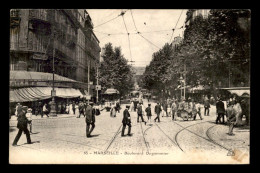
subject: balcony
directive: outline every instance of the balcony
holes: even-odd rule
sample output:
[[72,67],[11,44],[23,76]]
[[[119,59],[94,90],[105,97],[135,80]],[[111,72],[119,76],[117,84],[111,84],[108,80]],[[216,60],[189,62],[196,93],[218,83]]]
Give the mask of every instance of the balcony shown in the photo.
[[13,10],[10,10],[10,18],[20,18],[20,10],[15,9],[11,9]]
[[13,27],[18,27],[20,24],[20,11],[18,10],[14,10],[14,9],[10,11],[10,27],[15,28]]

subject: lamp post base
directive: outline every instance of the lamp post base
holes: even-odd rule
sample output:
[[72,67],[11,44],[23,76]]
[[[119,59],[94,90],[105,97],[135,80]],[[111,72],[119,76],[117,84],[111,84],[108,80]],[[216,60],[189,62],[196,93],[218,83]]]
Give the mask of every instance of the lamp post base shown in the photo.
[[51,110],[50,111],[49,116],[53,117],[57,117],[56,108],[56,104],[54,100],[53,99],[50,103]]

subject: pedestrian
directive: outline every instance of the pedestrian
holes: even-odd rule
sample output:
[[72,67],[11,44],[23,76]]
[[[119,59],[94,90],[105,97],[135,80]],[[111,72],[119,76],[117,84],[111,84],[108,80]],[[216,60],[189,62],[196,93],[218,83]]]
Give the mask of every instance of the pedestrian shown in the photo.
[[21,106],[20,103],[17,103],[15,110],[15,115],[17,118],[18,114],[18,108]]
[[45,103],[42,110],[43,113],[41,114],[41,118],[43,118],[43,116],[45,113],[48,118],[49,116],[48,117],[49,112],[47,106],[47,104]]
[[57,106],[57,114],[60,114],[61,112],[61,103],[59,102]]
[[162,117],[164,117],[166,115],[168,118],[167,109],[167,103],[165,102],[163,102],[162,107],[162,111],[163,109],[162,113]]
[[[87,125],[86,126],[86,135],[88,138],[93,136],[91,134],[95,127],[95,110],[93,108],[93,102],[90,102],[88,106],[87,104],[86,113],[86,118],[85,120]],[[91,128],[90,130],[90,126],[91,124]]]
[[224,104],[221,98],[219,97],[217,102],[216,105],[216,111],[217,115],[216,122],[217,125],[219,121],[221,124],[221,120],[220,120],[222,117],[222,124],[224,124],[224,119],[225,109]]
[[75,115],[78,119],[79,117],[79,106],[77,101],[75,104]]
[[132,101],[134,102],[134,111],[136,112],[137,107],[138,103],[138,101],[136,100]]
[[116,109],[116,106],[113,106],[110,111],[110,117],[116,117],[116,111],[117,113]]
[[66,114],[69,114],[69,106],[70,105],[66,104],[66,112],[65,110]]
[[32,109],[30,108],[27,110],[26,117],[28,121],[29,129],[31,130],[29,130],[31,134],[32,132]]
[[38,102],[36,114],[36,117],[39,113],[42,117],[43,112],[42,109],[43,105],[42,107],[42,102]]
[[162,110],[159,102],[158,102],[156,106],[155,107],[155,112],[157,116],[154,120],[156,123],[157,118],[159,123],[160,121],[160,114]]
[[126,105],[126,108],[123,113],[123,121],[122,119],[123,126],[121,134],[122,137],[126,136],[124,134],[124,132],[127,124],[128,128],[128,134],[126,135],[131,136],[131,119],[129,111],[128,111],[130,107],[129,105]]
[[80,101],[79,106],[79,119],[82,113],[83,117],[84,115],[84,105],[82,101]]
[[85,101],[83,102],[84,108],[84,118],[86,115],[87,102]]
[[69,114],[73,114],[73,109],[72,102],[70,102],[69,107]]
[[190,116],[192,116],[193,111],[192,113],[193,109],[192,110],[193,106],[192,100],[189,96],[188,101],[187,105],[188,103],[188,107],[187,111]]
[[146,122],[144,121],[143,114],[144,110],[143,109],[142,103],[139,103],[137,107],[137,113],[138,117],[137,118],[137,122],[139,122],[139,117],[141,117],[142,122],[144,122],[146,126]]
[[193,118],[193,120],[196,120],[197,113],[202,121],[203,119],[201,115],[201,106],[198,101],[195,101],[193,104],[193,111],[196,112]]
[[72,105],[72,109],[74,116],[75,114],[75,101],[73,101]]
[[168,101],[167,106],[167,117],[171,115],[171,106],[170,101]]
[[246,121],[246,125],[249,125],[250,119],[249,121],[250,116],[248,115],[250,115],[249,110],[250,112],[249,99],[250,98],[244,97],[241,101],[242,115],[245,115]]
[[117,110],[119,114],[120,112],[120,106],[119,102],[116,102],[116,112]]
[[176,120],[176,117],[175,116],[177,112],[177,105],[175,99],[173,99],[173,102],[171,106],[172,120]]
[[209,116],[209,114],[210,110],[209,112],[210,106],[210,102],[208,98],[206,97],[205,96],[204,105],[205,111],[204,112],[204,116]]
[[150,119],[150,124],[151,122],[151,118],[152,114],[151,109],[151,104],[148,104],[148,106],[145,110],[147,116],[148,122]]
[[96,116],[100,115],[100,108],[99,103],[97,103],[93,106],[94,112],[95,110],[95,114]]
[[27,125],[28,121],[26,117],[27,107],[25,106],[21,107],[19,107],[17,111],[18,115],[17,121],[18,119],[17,127],[19,130],[14,140],[12,145],[15,146],[17,146],[17,144],[22,134],[23,131],[25,135],[26,133],[27,143],[28,144],[32,144],[29,131],[28,132]]
[[131,101],[130,110],[132,113],[134,110],[134,103],[135,102]]

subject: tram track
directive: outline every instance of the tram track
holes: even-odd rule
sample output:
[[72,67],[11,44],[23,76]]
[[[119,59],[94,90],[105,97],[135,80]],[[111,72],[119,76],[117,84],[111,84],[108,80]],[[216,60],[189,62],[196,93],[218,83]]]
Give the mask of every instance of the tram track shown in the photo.
[[159,130],[171,141],[171,143],[178,147],[182,152],[184,152],[182,148],[180,146],[176,141],[172,141],[174,140],[170,138],[160,127],[157,123],[155,123]]
[[211,129],[217,125],[214,125],[208,128],[206,132],[206,134],[207,138],[203,137],[204,136],[199,135],[188,129],[189,128],[194,126],[197,125],[204,123],[207,123],[211,121],[205,121],[203,122],[202,122],[190,125],[186,127],[184,127],[178,123],[174,122],[172,122],[183,128],[184,129],[182,129],[176,133],[175,138],[176,143],[179,145],[180,148],[180,145],[177,139],[179,134],[183,131],[185,130],[209,142],[222,148],[228,151],[231,151],[231,149],[229,149],[222,145],[214,141],[209,135],[209,133],[210,129]]
[[[145,138],[145,134],[143,130],[142,123],[143,122],[140,123],[141,129],[141,130],[144,142],[148,153],[149,153],[149,144]],[[149,127],[147,128],[149,128],[153,127],[151,126]]]
[[115,140],[117,136],[120,132],[121,127],[122,129],[122,124],[121,124],[116,132],[110,141],[108,145],[105,150],[105,153],[107,151]]

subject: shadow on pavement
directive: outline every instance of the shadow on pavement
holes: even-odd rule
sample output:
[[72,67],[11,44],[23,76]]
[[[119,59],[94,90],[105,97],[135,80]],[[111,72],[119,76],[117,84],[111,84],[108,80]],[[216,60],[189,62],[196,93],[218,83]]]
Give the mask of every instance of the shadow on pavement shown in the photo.
[[[32,141],[31,144],[38,143],[40,143],[40,141]],[[27,143],[23,143],[25,144],[21,144],[20,146],[25,145],[31,145]]]
[[97,137],[101,134],[97,134],[95,135],[90,135],[93,137]]
[[14,126],[10,127],[9,128],[9,132],[11,132],[16,131],[16,127]]
[[31,135],[35,134],[39,134],[41,132],[35,132],[31,133]]

